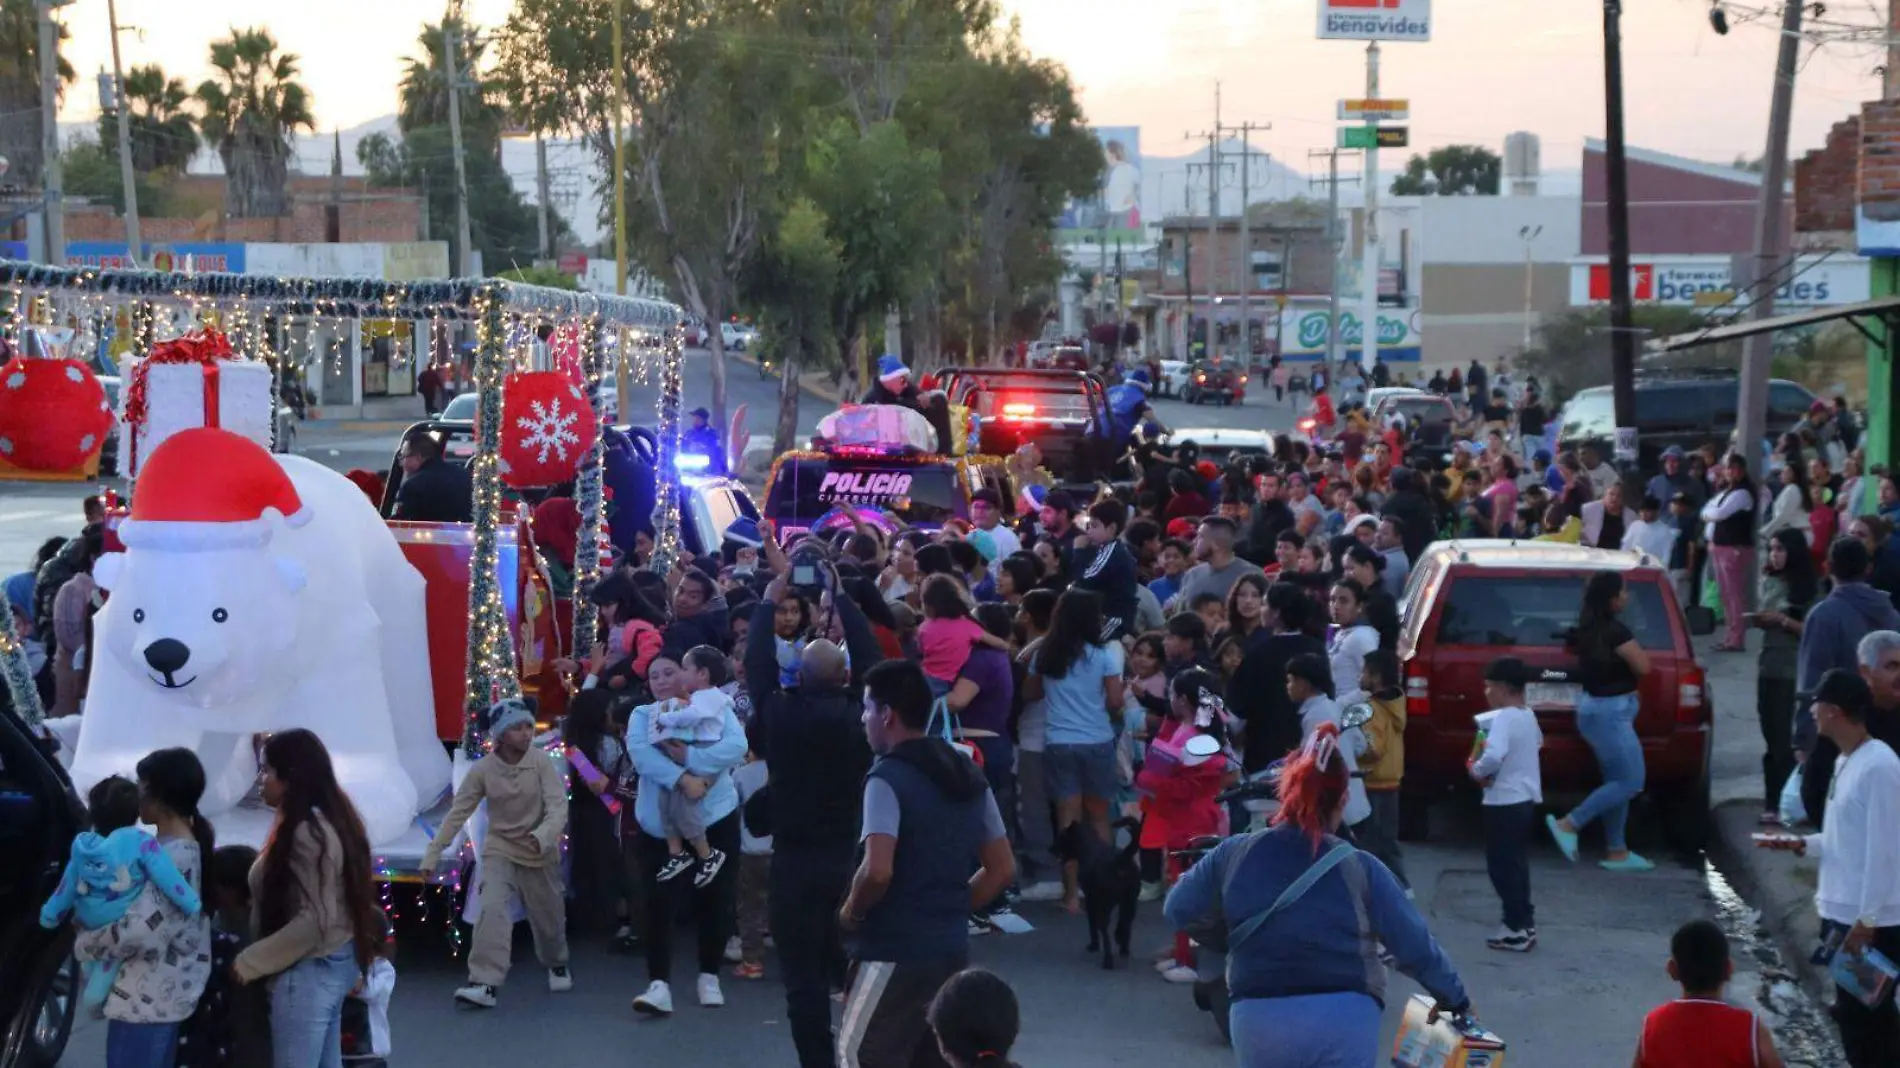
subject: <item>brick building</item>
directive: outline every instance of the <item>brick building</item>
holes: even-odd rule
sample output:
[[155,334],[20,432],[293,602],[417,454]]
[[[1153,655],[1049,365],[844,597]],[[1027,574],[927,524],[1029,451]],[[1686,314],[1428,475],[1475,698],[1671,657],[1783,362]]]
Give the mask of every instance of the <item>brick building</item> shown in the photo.
[[1282,299],[1323,298],[1331,292],[1333,256],[1323,215],[1315,218],[1294,203],[1253,204],[1244,256],[1239,216],[1215,218],[1211,234],[1208,216],[1170,216],[1162,221],[1158,269],[1143,287],[1159,313],[1151,328],[1162,340],[1162,355],[1178,358],[1186,351],[1187,307],[1191,296],[1195,337],[1203,340],[1210,320],[1215,324],[1216,344],[1224,351],[1239,352],[1240,297],[1244,290],[1249,298],[1256,349],[1273,350]]
[[[225,181],[222,175],[187,174],[176,178],[169,188],[173,213],[165,217],[140,213],[141,238],[152,243],[195,242],[228,243],[266,242],[311,243],[327,241],[329,208],[337,205],[342,242],[409,242],[427,239],[424,199],[412,189],[371,189],[364,177],[293,176],[290,180],[292,215],[273,218],[230,218],[223,211]],[[67,201],[65,231],[68,242],[122,241],[125,235],[123,217],[107,205]]]

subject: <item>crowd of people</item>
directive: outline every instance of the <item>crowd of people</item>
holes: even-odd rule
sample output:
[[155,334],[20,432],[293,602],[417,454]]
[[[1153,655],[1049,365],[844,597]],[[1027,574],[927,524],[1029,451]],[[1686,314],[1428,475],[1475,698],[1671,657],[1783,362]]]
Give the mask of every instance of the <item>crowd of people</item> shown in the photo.
[[[1434,539],[1515,536],[1647,552],[1673,574],[1684,606],[1720,607],[1735,649],[1750,626],[1767,632],[1761,650],[1765,822],[1798,765],[1814,835],[1802,847],[1850,859],[1868,820],[1900,801],[1871,757],[1900,699],[1900,549],[1889,541],[1900,498],[1888,476],[1867,494],[1858,455],[1818,418],[1774,452],[1779,493],[1757,488],[1745,457],[1668,450],[1640,494],[1591,447],[1555,457],[1494,411],[1453,439],[1442,470],[1402,425],[1374,427],[1350,404],[1330,433],[1218,466],[1191,450],[1136,443],[1137,481],[1086,500],[1056,489],[1015,519],[993,490],[974,493],[968,519],[893,534],[864,516],[827,537],[735,521],[717,554],[656,570],[636,551],[592,588],[601,641],[556,665],[573,690],[552,747],[523,700],[497,702],[482,725],[493,750],[466,775],[421,864],[435,869],[478,804],[487,803],[480,853],[485,898],[457,1001],[495,1009],[510,969],[514,906],[526,913],[550,991],[572,990],[569,933],[644,956],[647,981],[631,1008],[654,1018],[674,1014],[674,938],[691,922],[697,1003],[723,1005],[722,976],[761,979],[769,932],[801,1065],[1000,1065],[1016,1032],[1008,984],[968,966],[970,937],[1015,927],[1019,901],[1083,909],[1084,857],[1132,823],[1143,889],[1184,932],[1154,964],[1163,982],[1194,982],[1196,927],[1252,917],[1229,931],[1234,1036],[1242,1065],[1372,1064],[1388,962],[1416,978],[1447,1013],[1471,1011],[1458,974],[1412,904],[1398,833],[1406,716],[1397,639],[1407,576]],[[346,1040],[386,1056],[392,937],[371,892],[368,844],[315,736],[292,730],[263,746],[263,796],[278,820],[261,856],[217,846],[196,808],[204,773],[184,750],[148,756],[131,788],[162,863],[123,915],[83,925],[81,959],[120,962],[104,1003],[112,1068],[171,1064],[172,1052],[267,1048],[277,1068],[334,1064]],[[1576,719],[1604,774],[1595,793],[1541,828],[1572,861],[1582,827],[1603,824],[1608,870],[1635,874],[1653,866],[1624,843],[1623,824],[1644,776],[1633,724],[1646,657],[1621,621],[1622,580],[1608,572],[1588,584],[1575,638],[1585,696]],[[1543,800],[1526,665],[1506,657],[1487,668],[1485,734],[1468,767],[1484,795],[1487,864],[1501,907],[1491,949],[1528,953],[1538,942],[1527,861]],[[19,633],[43,652],[47,702],[75,708],[83,693],[89,568],[103,537],[89,501],[86,531],[5,584]],[[1900,879],[1823,859],[1822,908],[1852,946],[1900,947]],[[1279,763],[1282,802],[1273,827],[1255,836],[1217,795]],[[1688,1001],[1709,997],[1727,976],[1704,930],[1684,928],[1671,952]],[[1651,1021],[1638,1062],[1660,1068],[1687,1031],[1741,1026],[1682,1010]],[[573,564],[558,498],[534,509],[537,548],[560,575]],[[1891,1006],[1840,1011],[1843,1033],[1894,1035]],[[133,821],[95,790],[99,849]],[[1181,859],[1202,835],[1233,835],[1198,864]],[[246,997],[269,999],[268,1028],[236,1007]],[[1855,1067],[1886,1062],[1863,1040]],[[350,1003],[366,1006],[363,1027],[344,1024]],[[202,905],[163,891],[184,883]]]

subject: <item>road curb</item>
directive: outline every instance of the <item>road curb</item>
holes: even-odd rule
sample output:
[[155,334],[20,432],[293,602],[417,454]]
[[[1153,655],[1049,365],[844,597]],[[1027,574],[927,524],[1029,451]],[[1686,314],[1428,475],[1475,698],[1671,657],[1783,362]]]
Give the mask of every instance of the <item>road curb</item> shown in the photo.
[[1760,913],[1762,926],[1769,932],[1801,988],[1820,1005],[1828,1004],[1834,985],[1825,968],[1809,962],[1818,940],[1819,920],[1814,905],[1813,874],[1818,870],[1814,861],[1756,847],[1751,836],[1759,830],[1759,802],[1751,799],[1719,804],[1711,814],[1716,832],[1709,843],[1709,857],[1740,895]]
[[[836,406],[843,403],[837,389],[824,379],[823,375],[799,375],[799,386],[802,391],[817,399]],[[758,366],[758,360],[747,352],[730,350],[725,353],[728,359],[749,364],[755,368]]]

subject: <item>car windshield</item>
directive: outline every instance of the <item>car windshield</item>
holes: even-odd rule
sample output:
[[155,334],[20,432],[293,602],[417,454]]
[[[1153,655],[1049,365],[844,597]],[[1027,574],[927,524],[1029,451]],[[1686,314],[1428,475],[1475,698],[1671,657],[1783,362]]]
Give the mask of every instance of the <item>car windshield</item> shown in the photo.
[[[1553,572],[1526,575],[1454,574],[1440,616],[1435,642],[1440,645],[1540,648],[1563,648],[1576,624],[1588,572]],[[1627,582],[1628,602],[1620,617],[1645,650],[1668,651],[1676,646],[1660,584],[1652,580],[1637,579]]]
[[948,519],[967,515],[967,495],[960,484],[956,468],[948,463],[934,465],[850,459],[785,459],[766,497],[765,514],[781,527],[810,527],[842,504],[886,512],[903,523],[939,525]]
[[473,422],[479,401],[479,393],[471,392],[456,396],[446,405],[439,417],[444,420],[463,421]]
[[1388,398],[1382,401],[1378,410],[1380,415],[1402,414],[1411,422],[1450,423],[1452,416],[1450,404],[1441,398],[1430,396],[1406,396],[1402,395]]

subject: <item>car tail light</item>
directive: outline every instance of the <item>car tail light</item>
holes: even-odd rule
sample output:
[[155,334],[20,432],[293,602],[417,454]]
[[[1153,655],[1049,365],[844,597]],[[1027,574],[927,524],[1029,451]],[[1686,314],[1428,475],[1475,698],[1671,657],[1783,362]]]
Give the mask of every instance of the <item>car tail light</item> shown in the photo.
[[1406,675],[1406,705],[1408,716],[1424,716],[1430,714],[1430,686],[1428,677],[1421,672],[1414,671]]
[[1239,382],[1243,385],[1248,382],[1248,376],[1243,374],[1239,378]]
[[1684,724],[1701,724],[1707,722],[1710,714],[1706,698],[1706,675],[1698,666],[1685,672],[1679,687],[1677,722]]
[[1298,421],[1297,428],[1303,432],[1311,433],[1317,425],[1316,418],[1308,417]]
[[1022,418],[1033,417],[1036,413],[1036,405],[1029,403],[1007,403],[1002,406],[1004,418]]
[[1197,374],[1195,378],[1196,384],[1204,384],[1206,381],[1206,376],[1203,374]]

